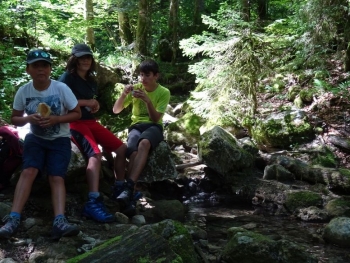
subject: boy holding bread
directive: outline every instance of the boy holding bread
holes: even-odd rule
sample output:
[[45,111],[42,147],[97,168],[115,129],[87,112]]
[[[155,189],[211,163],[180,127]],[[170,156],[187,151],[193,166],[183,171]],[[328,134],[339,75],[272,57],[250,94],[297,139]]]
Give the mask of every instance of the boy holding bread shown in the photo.
[[40,49],[30,51],[27,56],[27,61],[26,72],[31,76],[32,80],[19,88],[14,98],[13,109],[11,119],[12,124],[18,126],[23,126],[30,122],[30,133],[27,134],[24,141],[23,164],[23,170],[17,183],[15,191],[14,198],[10,214],[5,217],[6,224],[0,228],[0,238],[9,238],[15,234],[19,228],[22,210],[29,197],[33,183],[39,171],[47,173],[51,190],[51,194],[54,216],[52,235],[52,239],[58,239],[64,236],[71,236],[76,235],[80,232],[77,226],[69,223],[64,215],[65,211],[66,195],[64,178],[70,161],[71,149],[69,122],[79,119],[82,115],[76,98],[68,86],[63,83],[50,79],[52,67],[52,61],[48,53]]

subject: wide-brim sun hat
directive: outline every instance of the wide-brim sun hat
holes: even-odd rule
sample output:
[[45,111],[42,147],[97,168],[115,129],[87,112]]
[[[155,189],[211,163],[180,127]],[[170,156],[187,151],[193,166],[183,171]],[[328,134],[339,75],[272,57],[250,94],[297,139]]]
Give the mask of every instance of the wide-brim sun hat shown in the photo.
[[75,56],[76,57],[80,57],[86,55],[90,55],[92,56],[93,54],[90,48],[90,47],[85,44],[79,44],[75,45],[72,49],[72,50],[71,54]]

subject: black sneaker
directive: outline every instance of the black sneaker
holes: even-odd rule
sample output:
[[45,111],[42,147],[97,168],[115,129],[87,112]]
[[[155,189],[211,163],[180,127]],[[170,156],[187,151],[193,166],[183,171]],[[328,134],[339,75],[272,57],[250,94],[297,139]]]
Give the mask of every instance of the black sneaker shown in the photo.
[[7,222],[6,223],[3,227],[0,228],[0,238],[5,238],[7,239],[17,233],[20,223],[20,218],[15,217],[8,215],[3,218],[3,222]]
[[116,199],[122,206],[122,208],[124,208],[129,205],[129,204],[133,199],[134,186],[135,184],[132,180],[128,179],[125,184],[124,187],[124,189],[119,195]]
[[103,198],[104,197],[100,196],[97,198],[90,198],[86,204],[85,204],[82,215],[88,218],[91,218],[97,222],[106,223],[115,221],[115,219],[114,215],[110,214],[107,210],[103,202]]
[[127,184],[123,181],[115,181],[114,185],[112,187],[112,199],[115,200],[116,200],[118,196],[122,193],[125,187],[125,184]]
[[[125,182],[120,181],[116,181],[112,187],[112,195],[111,199],[115,201],[118,197],[125,189],[127,187],[127,183]],[[133,195],[133,196],[132,200],[135,201],[139,200],[144,195],[139,191],[135,191]]]
[[74,236],[78,235],[80,231],[77,225],[73,224],[70,224],[65,217],[58,217],[60,218],[56,218],[53,225],[52,234],[52,239],[56,240],[61,238],[62,237]]

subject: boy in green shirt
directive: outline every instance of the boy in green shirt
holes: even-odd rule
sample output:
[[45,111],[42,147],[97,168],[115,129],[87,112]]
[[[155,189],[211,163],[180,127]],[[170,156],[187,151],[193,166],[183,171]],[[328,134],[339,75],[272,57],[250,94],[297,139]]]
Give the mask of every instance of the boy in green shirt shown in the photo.
[[125,178],[117,178],[114,187],[113,196],[122,206],[122,212],[127,215],[133,215],[135,212],[135,208],[132,204],[134,187],[146,163],[149,152],[157,147],[160,142],[164,140],[163,131],[163,123],[162,119],[170,99],[170,91],[166,88],[157,83],[159,76],[159,68],[157,63],[153,60],[146,60],[141,63],[139,67],[141,83],[133,85],[126,85],[120,97],[115,103],[112,110],[116,114],[120,113],[123,109],[132,104],[132,123],[128,130],[127,149],[126,156],[129,160],[128,173],[128,177],[125,183]]

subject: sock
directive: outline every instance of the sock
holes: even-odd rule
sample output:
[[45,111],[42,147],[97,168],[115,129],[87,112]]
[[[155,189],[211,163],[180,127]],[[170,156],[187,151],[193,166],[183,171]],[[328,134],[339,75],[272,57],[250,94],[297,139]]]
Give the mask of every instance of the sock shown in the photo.
[[129,179],[126,180],[127,186],[128,187],[133,191],[134,191],[135,182],[133,180]]
[[114,185],[117,186],[123,186],[125,182],[124,180],[120,181],[121,180],[115,180],[115,181]]
[[11,211],[10,216],[13,217],[20,219],[21,215],[20,213],[16,212],[12,212]]
[[53,224],[54,225],[55,225],[57,221],[61,218],[62,218],[66,217],[62,214],[57,215],[54,219]]
[[88,197],[90,199],[95,199],[99,197],[100,193],[98,192],[89,192]]

